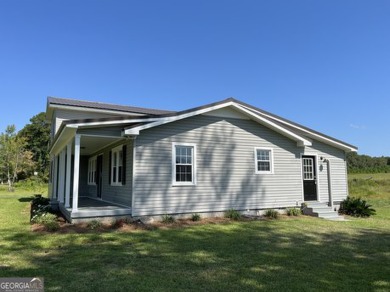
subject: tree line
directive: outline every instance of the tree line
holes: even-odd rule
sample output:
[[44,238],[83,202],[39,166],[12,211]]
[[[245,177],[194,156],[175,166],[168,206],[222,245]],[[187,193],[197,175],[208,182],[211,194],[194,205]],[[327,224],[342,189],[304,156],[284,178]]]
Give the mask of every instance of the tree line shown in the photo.
[[24,128],[17,132],[15,125],[8,125],[5,130],[0,135],[0,184],[7,183],[9,192],[13,190],[15,182],[22,179],[26,179],[34,176],[45,182],[48,182],[49,156],[50,130],[50,126],[45,117],[45,113],[41,112],[30,119],[30,123],[25,126]]
[[390,173],[390,157],[383,156],[379,157],[372,157],[368,155],[360,155],[354,152],[352,152],[347,154],[347,158],[348,172],[351,173]]

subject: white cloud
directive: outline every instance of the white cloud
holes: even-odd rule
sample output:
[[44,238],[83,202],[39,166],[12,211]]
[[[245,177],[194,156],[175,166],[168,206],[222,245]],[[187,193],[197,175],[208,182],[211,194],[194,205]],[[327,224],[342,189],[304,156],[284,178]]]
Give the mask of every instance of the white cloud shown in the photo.
[[368,128],[364,125],[359,125],[351,123],[350,126],[350,127],[355,129],[364,130]]

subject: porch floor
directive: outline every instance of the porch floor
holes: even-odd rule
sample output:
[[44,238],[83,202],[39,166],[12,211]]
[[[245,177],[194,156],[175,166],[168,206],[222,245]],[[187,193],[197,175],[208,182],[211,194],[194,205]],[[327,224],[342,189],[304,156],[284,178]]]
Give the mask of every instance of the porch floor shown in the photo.
[[60,209],[68,221],[72,222],[79,221],[85,219],[104,217],[130,216],[131,216],[132,212],[131,207],[127,207],[115,204],[116,203],[101,201],[101,200],[85,197],[80,197],[78,203],[78,209],[76,212],[72,212],[72,208],[66,208],[60,203]]

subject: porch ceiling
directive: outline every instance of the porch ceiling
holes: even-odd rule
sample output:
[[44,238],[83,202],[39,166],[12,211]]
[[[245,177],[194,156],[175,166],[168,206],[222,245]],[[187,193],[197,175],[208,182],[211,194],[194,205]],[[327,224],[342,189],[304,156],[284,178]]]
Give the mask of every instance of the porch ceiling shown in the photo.
[[88,136],[83,136],[82,134],[80,141],[80,149],[81,155],[91,155],[104,148],[108,145],[116,141],[123,139],[124,138],[112,137],[108,137]]

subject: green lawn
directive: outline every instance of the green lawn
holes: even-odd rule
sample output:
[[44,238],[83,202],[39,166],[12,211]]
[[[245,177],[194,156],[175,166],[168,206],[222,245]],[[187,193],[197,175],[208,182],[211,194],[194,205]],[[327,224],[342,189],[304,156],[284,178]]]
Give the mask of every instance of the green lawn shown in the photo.
[[[211,291],[255,291],[259,290],[288,291],[390,291],[390,190],[386,189],[381,193],[368,194],[367,198],[378,211],[378,215],[368,219],[354,219],[348,222],[334,222],[308,217],[291,218],[285,217],[272,221],[246,221],[199,225],[182,228],[162,228],[150,231],[138,230],[129,232],[113,231],[63,234],[59,233],[43,234],[30,231],[28,199],[33,193],[19,191],[12,194],[0,191],[0,277],[13,277],[44,276],[46,291],[174,291],[178,290]],[[352,177],[350,191],[356,192],[358,183],[366,184],[366,178]]]

